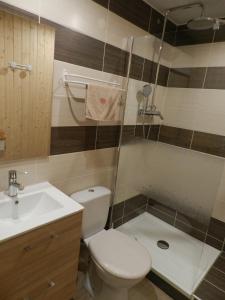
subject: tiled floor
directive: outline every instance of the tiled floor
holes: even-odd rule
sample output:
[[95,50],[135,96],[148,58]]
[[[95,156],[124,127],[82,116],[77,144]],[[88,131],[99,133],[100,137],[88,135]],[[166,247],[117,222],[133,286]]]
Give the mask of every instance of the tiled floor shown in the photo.
[[[151,283],[148,279],[144,279],[144,280],[129,291],[129,300],[174,300],[168,296],[163,292]],[[79,272],[79,276],[77,294],[74,300],[93,300],[83,287],[83,274]]]

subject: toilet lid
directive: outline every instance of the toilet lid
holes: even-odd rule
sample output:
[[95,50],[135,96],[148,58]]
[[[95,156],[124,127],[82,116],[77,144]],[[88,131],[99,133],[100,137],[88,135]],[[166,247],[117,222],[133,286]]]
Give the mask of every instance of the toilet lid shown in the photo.
[[113,229],[110,229],[101,233],[94,238],[90,240],[89,244],[89,248],[94,259],[104,270],[117,277],[125,279],[136,279],[140,278],[144,276],[150,271],[151,265],[151,258],[147,250],[140,244],[135,240],[128,236],[120,232]]

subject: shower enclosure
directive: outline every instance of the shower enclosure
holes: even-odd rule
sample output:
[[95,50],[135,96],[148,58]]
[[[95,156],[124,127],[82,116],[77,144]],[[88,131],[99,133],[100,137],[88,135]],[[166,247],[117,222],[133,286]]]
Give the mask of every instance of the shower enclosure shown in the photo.
[[[185,71],[180,74],[181,69],[176,68],[179,60],[184,54],[182,48],[176,48],[151,36],[134,37],[132,48],[133,58],[137,55],[144,57],[142,70],[140,76],[141,80],[137,80],[131,65],[124,118],[121,130],[118,164],[111,219],[111,226],[135,238],[149,250],[153,261],[151,277],[158,276],[174,287],[187,298],[191,299],[202,280],[218,256],[220,251],[209,245],[207,238],[207,231],[212,214],[214,202],[219,192],[224,168],[224,158],[207,154],[193,147],[195,131],[193,125],[207,122],[204,115],[204,108],[196,106],[195,99],[199,104],[204,99],[206,91],[202,89],[195,91],[188,89],[191,78]],[[186,88],[176,88],[174,82],[179,75]],[[190,102],[181,104],[184,93]],[[163,40],[166,29],[167,11],[162,36]],[[189,60],[195,57],[195,52],[188,52]],[[207,54],[210,60],[211,47],[209,45]],[[211,106],[211,118],[216,116]],[[204,24],[196,23],[199,27]]]

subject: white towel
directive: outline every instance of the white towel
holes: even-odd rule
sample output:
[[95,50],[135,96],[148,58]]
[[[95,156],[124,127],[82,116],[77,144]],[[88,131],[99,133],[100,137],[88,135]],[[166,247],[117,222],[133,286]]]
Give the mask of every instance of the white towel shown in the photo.
[[121,115],[122,97],[123,93],[120,89],[108,87],[97,85],[92,85],[88,85],[86,101],[86,118],[98,121],[119,121]]

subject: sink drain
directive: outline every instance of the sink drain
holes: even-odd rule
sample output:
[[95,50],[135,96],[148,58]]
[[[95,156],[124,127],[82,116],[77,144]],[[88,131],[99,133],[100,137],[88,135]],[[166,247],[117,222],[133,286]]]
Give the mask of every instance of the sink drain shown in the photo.
[[159,240],[157,243],[157,246],[162,249],[165,250],[169,249],[169,243],[163,240]]

